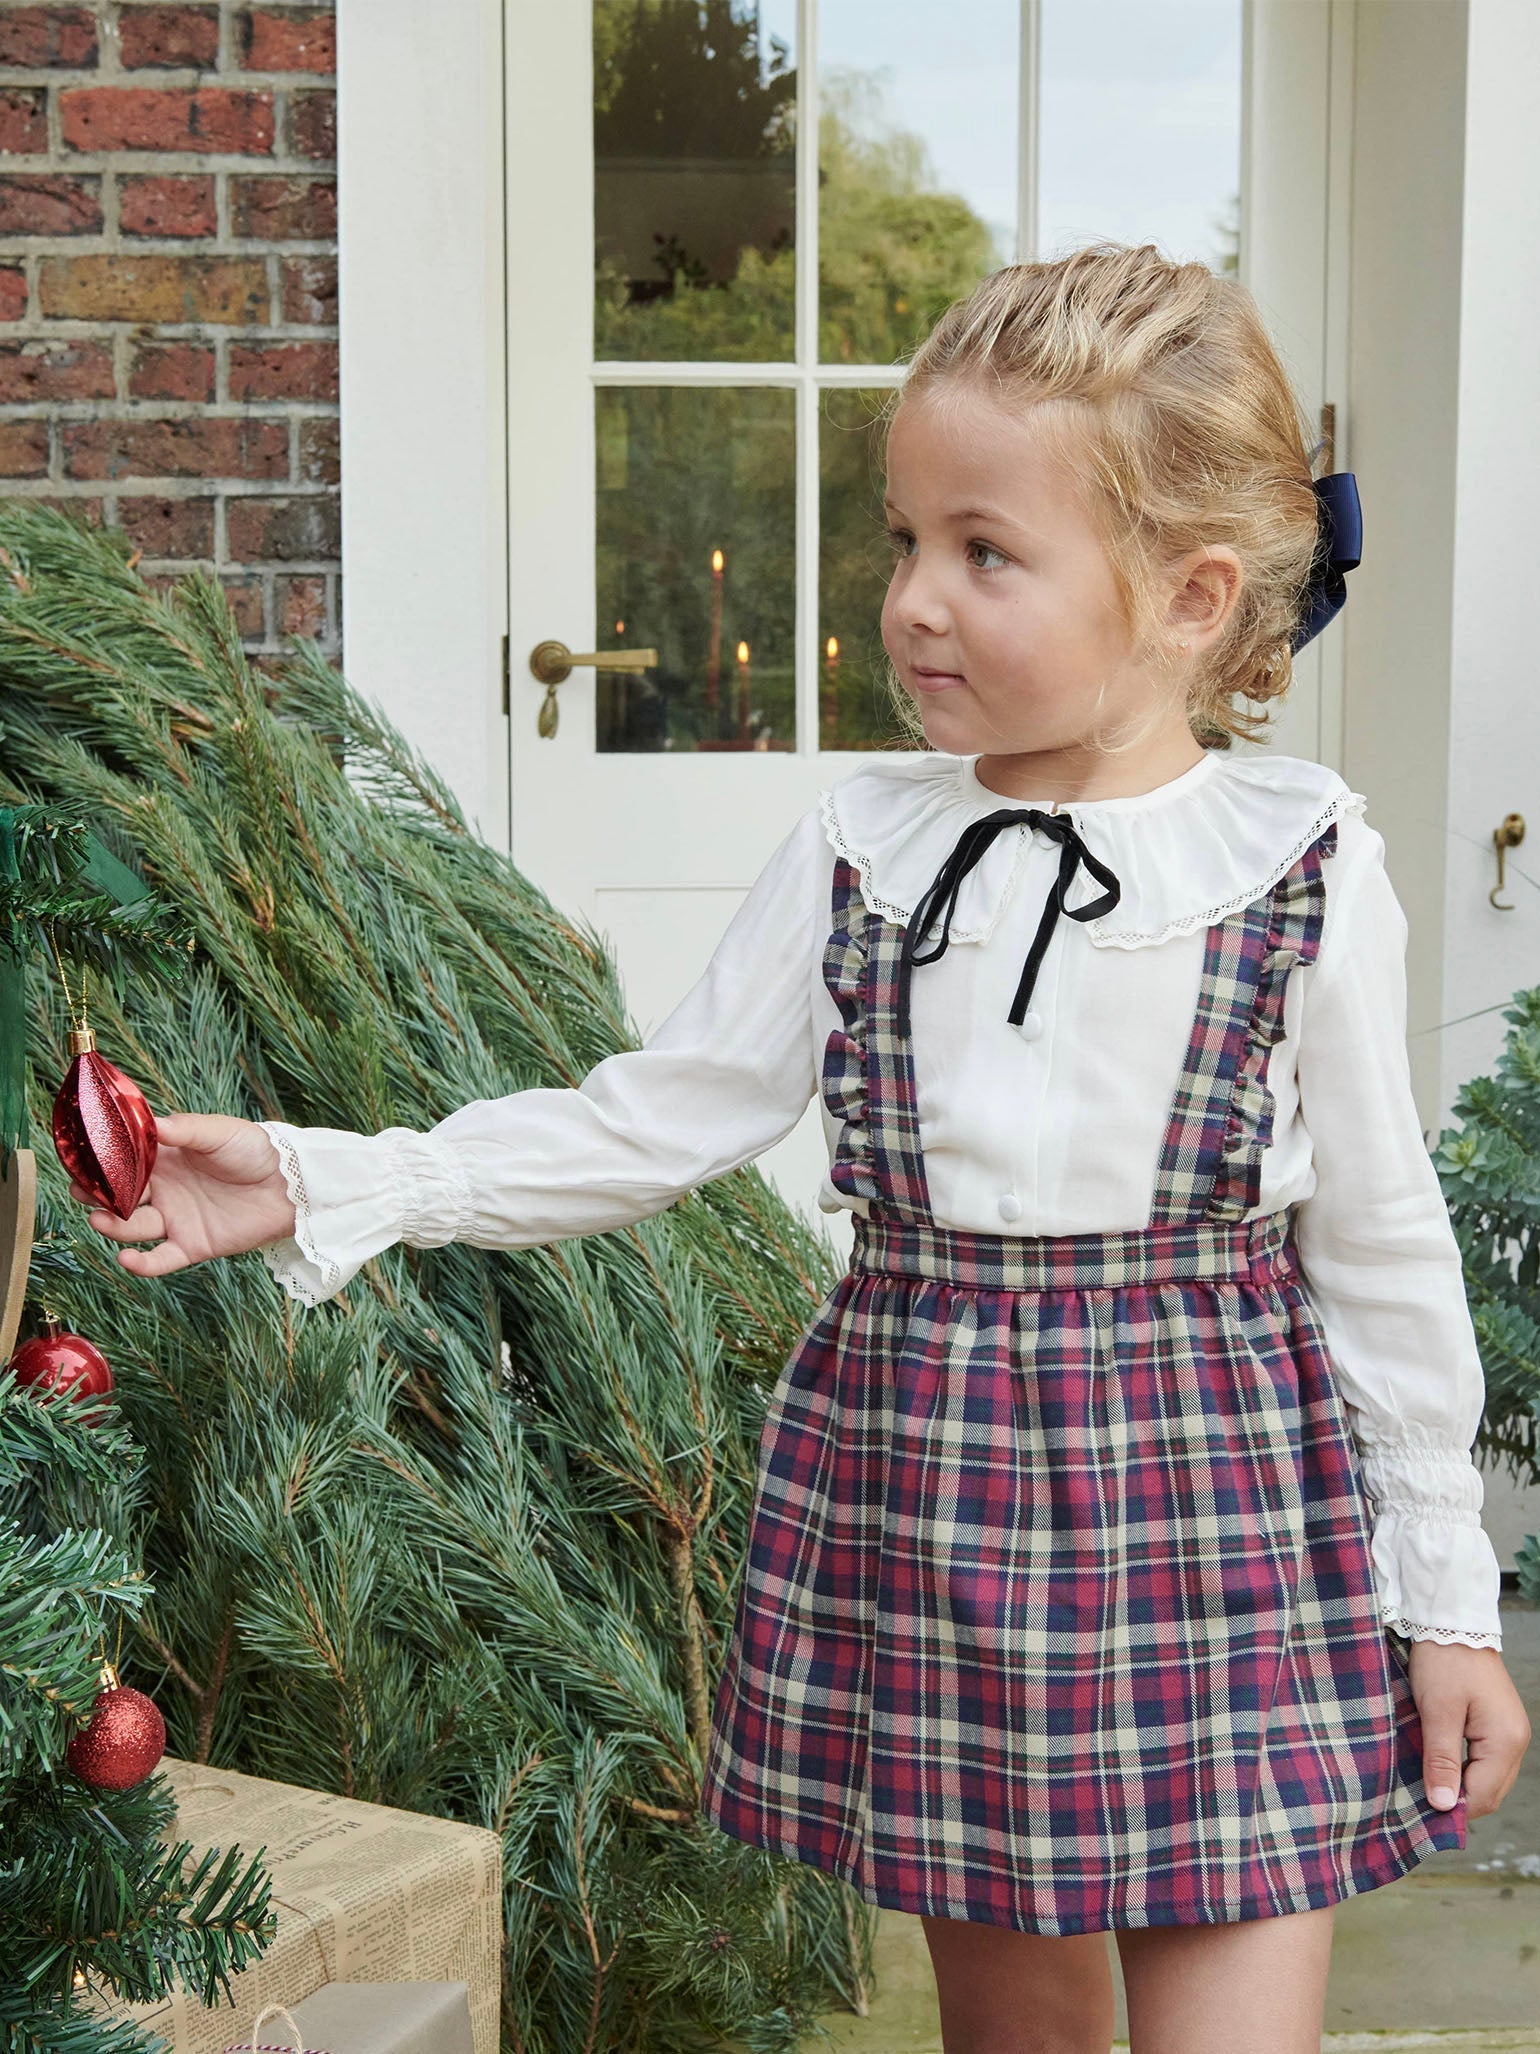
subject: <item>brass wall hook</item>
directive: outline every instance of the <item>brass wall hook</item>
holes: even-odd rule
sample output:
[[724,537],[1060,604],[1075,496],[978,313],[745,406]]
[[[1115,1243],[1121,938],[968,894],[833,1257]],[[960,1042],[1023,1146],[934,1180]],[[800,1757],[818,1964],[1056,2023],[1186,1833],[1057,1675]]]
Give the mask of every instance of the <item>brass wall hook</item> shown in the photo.
[[1525,824],[1522,814],[1510,811],[1492,837],[1497,857],[1497,883],[1489,893],[1489,901],[1497,910],[1513,910],[1512,902],[1501,902],[1496,894],[1503,888],[1505,850],[1522,843],[1525,835]]

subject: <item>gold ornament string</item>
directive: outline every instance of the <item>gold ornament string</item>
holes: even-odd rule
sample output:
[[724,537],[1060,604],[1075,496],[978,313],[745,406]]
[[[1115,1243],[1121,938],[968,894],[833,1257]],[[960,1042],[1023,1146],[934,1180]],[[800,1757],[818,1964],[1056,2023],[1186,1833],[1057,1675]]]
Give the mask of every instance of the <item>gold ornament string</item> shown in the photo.
[[83,986],[78,1006],[71,996],[61,956],[57,945],[52,921],[46,923],[48,939],[57,967],[60,982],[72,1019],[79,1028],[87,1026],[85,1011]]

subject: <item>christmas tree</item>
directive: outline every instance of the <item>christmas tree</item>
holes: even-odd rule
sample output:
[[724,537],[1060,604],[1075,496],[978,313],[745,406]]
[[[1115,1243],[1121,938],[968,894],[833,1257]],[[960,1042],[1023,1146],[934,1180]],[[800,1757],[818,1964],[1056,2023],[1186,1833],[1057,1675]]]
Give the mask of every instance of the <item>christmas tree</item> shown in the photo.
[[[1502,1015],[1510,1028],[1492,1075],[1473,1078],[1459,1088],[1452,1110],[1464,1124],[1441,1132],[1433,1154],[1463,1260],[1464,1278],[1487,1385],[1479,1446],[1506,1459],[1513,1475],[1531,1483],[1540,1479],[1540,1131],[1540,986],[1518,991]],[[1521,1594],[1540,1604],[1540,1536],[1528,1535],[1515,1559]]]
[[[504,2045],[523,2054],[795,2047],[828,2008],[865,2010],[875,1912],[836,1877],[730,1840],[699,1814],[713,1695],[739,1590],[759,1430],[785,1356],[838,1271],[830,1243],[746,1166],[630,1228],[522,1250],[390,1247],[323,1306],[296,1307],[253,1253],[132,1282],[45,1162],[44,1201],[67,1228],[76,1266],[56,1286],[61,1311],[86,1332],[112,1318],[120,1399],[148,1453],[141,1547],[155,1589],[124,1630],[151,1675],[177,1756],[491,1826],[505,1849]],[[86,798],[98,833],[187,918],[199,949],[176,988],[90,994],[98,1033],[155,1106],[354,1128],[427,1127],[463,1103],[532,1086],[576,1085],[600,1058],[638,1041],[602,938],[565,916],[471,830],[443,782],[307,642],[268,679],[250,667],[219,583],[196,572],[163,597],[145,587],[120,536],[20,503],[0,511],[0,799]],[[32,1008],[36,1078],[62,1073],[61,1010]]]
[[[228,1974],[265,1949],[273,1934],[265,1872],[234,1847],[188,1868],[189,1843],[162,1844],[177,1809],[166,1778],[155,1773],[166,1729],[152,1698],[122,1680],[110,1659],[154,1592],[126,1541],[143,1516],[143,1457],[113,1399],[110,1363],[87,1336],[63,1333],[45,1302],[42,1330],[15,1349],[34,1233],[35,1166],[25,1089],[28,961],[46,946],[65,985],[65,962],[94,967],[121,991],[128,979],[180,971],[184,934],[170,911],[89,833],[79,804],[0,807],[0,1273],[0,1625],[0,2048],[74,2054],[128,2054],[162,2048],[161,2039],[79,2007],[88,1992],[139,2001],[185,1987],[207,2001],[229,1993]],[[62,1082],[67,1146],[74,1141],[80,1089],[113,1082],[112,1066],[84,1051]],[[45,1235],[31,1281],[36,1292],[69,1268],[68,1250]],[[88,1104],[81,1140],[97,1135],[94,1104]]]

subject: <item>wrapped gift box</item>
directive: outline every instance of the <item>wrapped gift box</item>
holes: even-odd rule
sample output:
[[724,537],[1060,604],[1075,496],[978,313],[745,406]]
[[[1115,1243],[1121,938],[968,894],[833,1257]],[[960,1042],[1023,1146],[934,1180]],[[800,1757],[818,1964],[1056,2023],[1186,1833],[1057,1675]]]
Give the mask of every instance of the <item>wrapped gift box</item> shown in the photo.
[[[275,2048],[282,2054],[474,2054],[466,1984],[449,1982],[330,1983],[297,2005],[265,2018],[259,2008],[260,2039],[230,2042],[223,2054],[251,2054],[252,2047]],[[285,2012],[301,2035],[301,2047],[296,2049],[293,2032],[276,2030]]]
[[[207,1847],[238,1844],[248,1859],[264,1848],[278,1930],[265,1955],[228,1979],[233,2001],[206,2008],[188,1990],[149,2004],[95,2006],[102,2013],[131,2017],[163,2036],[175,2054],[216,2054],[246,2036],[263,2003],[283,2003],[301,2020],[302,2002],[329,1984],[447,1982],[465,1985],[473,2054],[498,2054],[502,1932],[501,1844],[497,1834],[481,1827],[194,1764],[167,1755],[159,1765],[176,1794],[179,1814],[162,1838],[193,1842],[189,1867]],[[358,2043],[386,2054],[415,2043],[381,2039]]]

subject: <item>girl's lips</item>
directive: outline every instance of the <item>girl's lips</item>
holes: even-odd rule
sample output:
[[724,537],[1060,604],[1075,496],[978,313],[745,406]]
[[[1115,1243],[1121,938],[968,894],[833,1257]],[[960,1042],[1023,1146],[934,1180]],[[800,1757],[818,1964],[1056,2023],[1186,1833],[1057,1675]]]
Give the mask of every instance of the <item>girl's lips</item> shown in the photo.
[[965,682],[961,674],[917,668],[915,674],[918,688],[923,691],[936,691],[945,689]]

